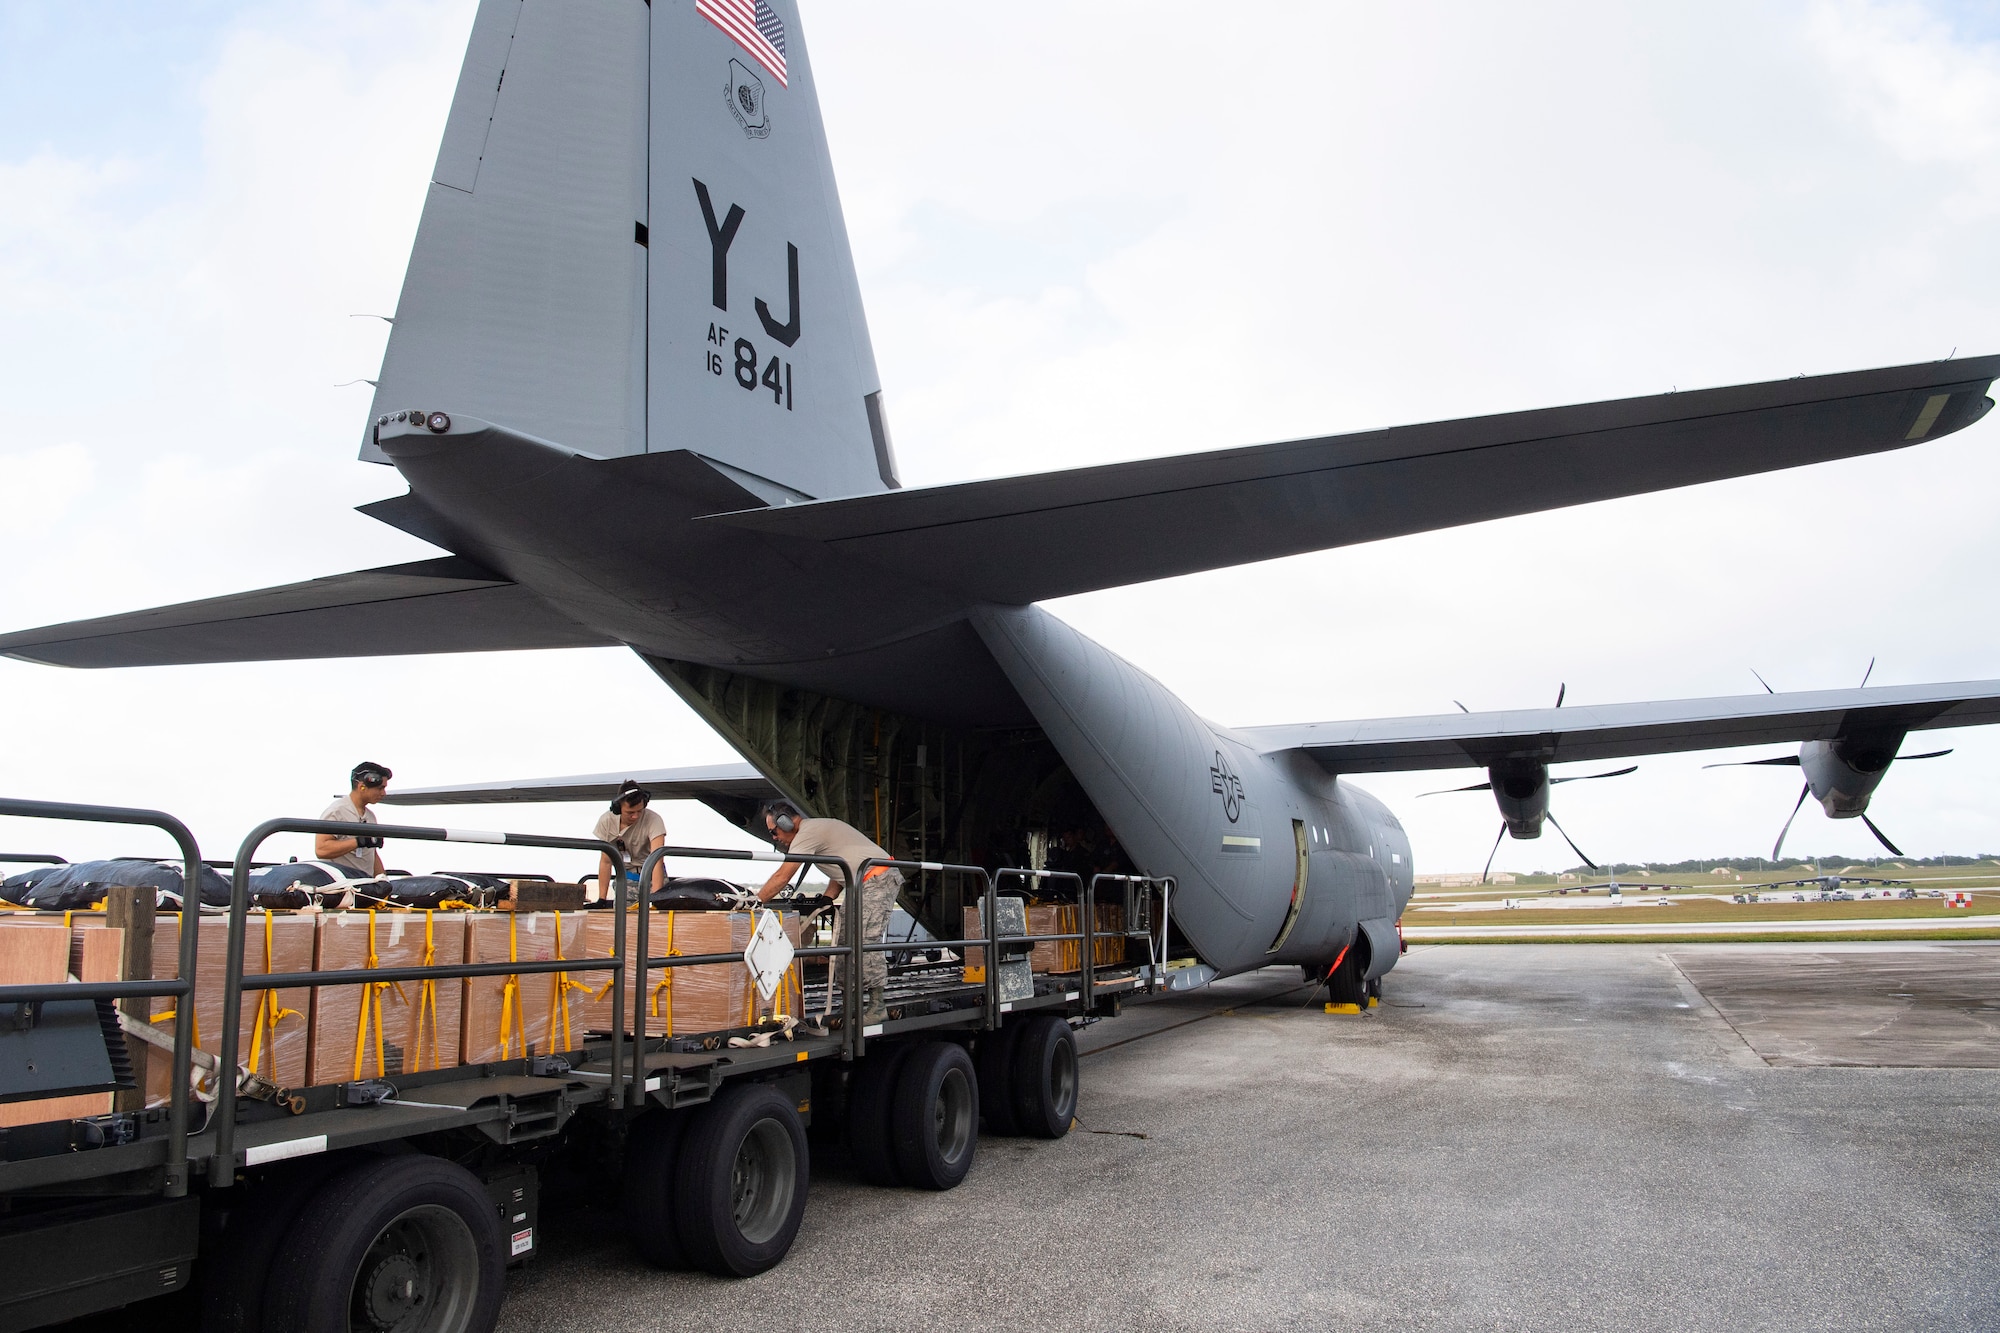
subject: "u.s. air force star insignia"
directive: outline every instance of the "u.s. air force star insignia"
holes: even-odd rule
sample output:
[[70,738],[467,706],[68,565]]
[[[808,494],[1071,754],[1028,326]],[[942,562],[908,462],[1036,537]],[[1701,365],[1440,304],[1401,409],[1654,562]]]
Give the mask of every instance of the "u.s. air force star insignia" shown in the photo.
[[1225,756],[1218,749],[1215,753],[1215,761],[1211,768],[1211,790],[1222,797],[1224,812],[1229,822],[1236,823],[1239,819],[1244,790],[1241,780],[1232,770]]
[[729,109],[748,137],[755,139],[766,138],[770,133],[770,125],[765,100],[765,91],[761,80],[738,60],[731,58],[728,63],[728,81],[726,99]]

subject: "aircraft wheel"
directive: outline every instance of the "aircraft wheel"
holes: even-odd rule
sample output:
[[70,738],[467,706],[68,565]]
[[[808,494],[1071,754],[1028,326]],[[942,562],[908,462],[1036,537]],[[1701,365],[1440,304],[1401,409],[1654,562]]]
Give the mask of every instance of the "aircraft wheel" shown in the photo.
[[681,1242],[694,1265],[721,1276],[748,1277],[769,1270],[785,1257],[802,1221],[809,1187],[809,1153],[802,1121],[791,1099],[766,1084],[740,1084],[726,1089],[693,1116],[683,1144],[676,1204]]
[[1365,1007],[1368,999],[1367,984],[1360,950],[1350,946],[1335,968],[1327,976],[1328,1002],[1334,1004],[1353,1004]]
[[694,1267],[679,1236],[675,1199],[678,1175],[689,1114],[654,1109],[637,1118],[629,1129],[622,1173],[622,1204],[625,1228],[637,1253],[650,1264],[660,1268],[680,1270]]
[[846,1143],[858,1174],[864,1182],[880,1186],[895,1186],[902,1183],[892,1144],[892,1121],[896,1083],[903,1063],[912,1048],[906,1042],[874,1047],[861,1061],[850,1081],[846,1120]]
[[1018,1038],[1012,1067],[1014,1117],[1019,1132],[1032,1137],[1056,1139],[1068,1134],[1078,1105],[1079,1073],[1074,1034],[1063,1019],[1047,1014],[1028,1017]]
[[365,1159],[331,1178],[307,1203],[276,1254],[267,1286],[265,1327],[305,1333],[349,1333],[356,1329],[394,1329],[402,1333],[491,1333],[503,1298],[504,1236],[497,1211],[480,1180],[458,1165],[422,1154]]
[[986,1132],[1004,1137],[1020,1134],[1013,1112],[1013,1062],[1022,1024],[1015,1022],[978,1035],[976,1049],[976,1068],[980,1112]]
[[959,1185],[970,1169],[978,1144],[978,1082],[973,1062],[963,1047],[951,1042],[937,1041],[919,1044],[904,1062],[897,1081],[892,1114],[892,1142],[901,1180],[908,1186],[945,1191]]

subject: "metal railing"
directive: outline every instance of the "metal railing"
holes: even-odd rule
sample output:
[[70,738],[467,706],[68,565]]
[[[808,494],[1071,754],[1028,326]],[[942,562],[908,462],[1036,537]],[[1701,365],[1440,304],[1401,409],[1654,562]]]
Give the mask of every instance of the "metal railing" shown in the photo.
[[172,838],[183,859],[182,910],[177,977],[170,979],[130,979],[113,982],[67,982],[39,985],[0,985],[0,1006],[37,1004],[53,1000],[111,1000],[173,996],[176,1000],[174,1048],[171,1063],[167,1140],[162,1180],[166,1197],[183,1197],[189,1189],[187,1154],[190,1072],[193,1054],[194,1006],[193,997],[199,932],[188,921],[199,917],[201,856],[193,835],[180,821],[162,812],[142,809],[0,798],[0,816],[155,827]]
[[[1000,975],[998,966],[1000,935],[998,929],[999,913],[996,906],[982,907],[987,934],[984,939],[929,940],[930,946],[961,949],[976,946],[985,948],[984,991],[985,1004],[982,1025],[989,1030],[1000,1025]],[[872,859],[862,862],[859,871],[865,881],[870,870],[876,868],[974,876],[979,880],[983,891],[978,899],[983,903],[994,903],[998,898],[994,875],[981,867],[951,863],[887,859]],[[908,941],[863,942],[858,940],[861,911],[849,913],[859,952],[891,952],[908,947]],[[865,1038],[864,1025],[856,1024],[856,1054],[861,1052]],[[858,994],[860,968],[857,961],[852,987]],[[1011,941],[1021,937],[1007,936]]]
[[[655,869],[668,857],[774,863],[789,862],[838,869],[844,891],[852,885],[848,868],[837,857],[805,854],[793,856],[769,850],[715,849],[665,846],[651,850],[643,863],[637,882],[649,886]],[[639,912],[633,1017],[635,1034],[646,1034],[647,975],[651,970],[722,963],[742,963],[741,953],[651,956],[650,949],[650,910]],[[794,957],[822,957],[849,956],[850,945],[798,948]],[[635,1040],[632,1077],[636,1086],[643,1091],[643,1040]],[[852,1058],[854,1052],[847,1029],[853,1025],[843,1022],[843,1058]],[[849,967],[850,992],[854,994],[854,969]],[[641,894],[641,902],[650,906],[650,890]],[[852,1004],[844,1007],[844,1012],[855,1012]],[[850,934],[859,932],[858,922]]]
[[[413,826],[281,818],[260,823],[242,842],[232,875],[225,967],[220,1070],[231,1076],[220,1078],[214,1118],[215,1140],[209,1175],[211,1189],[233,1182],[237,1056],[241,1033],[241,996],[244,991],[548,973],[613,970],[613,1013],[621,1018],[612,1026],[609,1101],[622,1106],[623,1000],[626,883],[623,871],[623,849],[615,843],[598,840]],[[255,852],[270,836],[288,832],[534,847],[599,852],[611,859],[618,887],[615,899],[613,952],[610,958],[559,959],[262,974],[246,978],[242,970],[249,896],[249,874]]]

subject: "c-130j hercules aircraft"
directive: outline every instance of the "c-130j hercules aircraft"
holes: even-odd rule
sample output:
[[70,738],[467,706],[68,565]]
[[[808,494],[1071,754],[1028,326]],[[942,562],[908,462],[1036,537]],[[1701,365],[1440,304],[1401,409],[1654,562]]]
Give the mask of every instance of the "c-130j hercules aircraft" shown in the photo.
[[[0,637],[0,652],[37,662],[90,667],[626,645],[741,752],[752,767],[655,777],[656,794],[697,796],[749,826],[757,797],[772,793],[872,832],[901,856],[1016,864],[1028,833],[1075,834],[1143,872],[1175,877],[1175,942],[1221,974],[1294,963],[1353,992],[1397,961],[1396,922],[1412,891],[1411,847],[1395,816],[1347,777],[1403,769],[1487,767],[1517,836],[1539,831],[1551,762],[1788,741],[1888,756],[1907,730],[2000,721],[2000,682],[1237,729],[1203,720],[1147,675],[1034,605],[1044,599],[1403,534],[1914,445],[1979,421],[1998,356],[1474,418],[967,484],[901,488],[795,0],[635,0],[586,6],[482,0],[474,25],[388,344],[361,457],[398,468],[410,491],[363,511],[451,553],[445,557]],[[615,776],[433,791],[427,800],[568,799],[606,795]],[[951,936],[948,902],[920,887],[908,907]]]

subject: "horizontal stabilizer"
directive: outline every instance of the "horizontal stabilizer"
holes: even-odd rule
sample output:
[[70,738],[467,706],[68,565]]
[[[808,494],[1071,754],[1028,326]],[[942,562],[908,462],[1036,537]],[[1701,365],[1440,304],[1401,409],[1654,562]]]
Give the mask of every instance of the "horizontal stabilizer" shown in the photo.
[[740,763],[705,766],[476,783],[458,786],[391,790],[385,798],[387,804],[416,806],[519,803],[600,802],[608,803],[628,780],[645,788],[654,800],[732,798],[753,800],[776,799],[780,794],[770,781],[750,765]]
[[1529,759],[1549,763],[1592,760],[2000,723],[2000,680],[1958,683],[1790,693],[1333,722],[1236,729],[1236,734],[1265,753],[1302,749],[1333,774],[1358,774],[1490,766],[1506,759]]
[[1940,436],[1976,421],[1991,405],[1984,392],[2000,370],[1995,356],[1512,413],[1114,465],[852,497],[713,517],[703,521],[816,542],[990,602],[1016,604],[1514,515],[1888,450]]
[[0,635],[0,655],[51,665],[91,668],[604,646],[617,643],[565,617],[533,593],[465,559],[446,557],[323,578],[279,587]]

